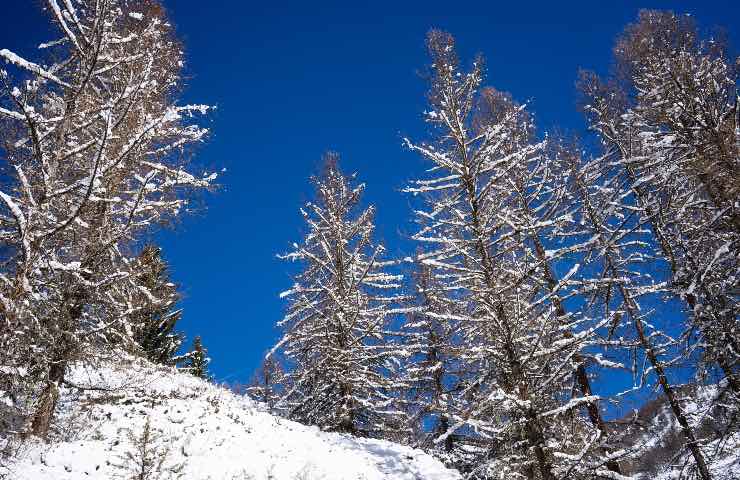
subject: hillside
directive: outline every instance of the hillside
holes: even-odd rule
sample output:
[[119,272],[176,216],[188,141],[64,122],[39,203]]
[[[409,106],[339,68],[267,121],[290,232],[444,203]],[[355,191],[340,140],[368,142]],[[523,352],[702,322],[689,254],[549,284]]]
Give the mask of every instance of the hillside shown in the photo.
[[[693,463],[685,446],[685,439],[665,397],[661,395],[649,401],[638,410],[615,422],[615,434],[622,437],[620,447],[627,451],[636,449],[639,453],[625,460],[622,465],[626,473],[640,478],[673,479],[679,471],[685,476]],[[684,385],[680,390],[682,400],[681,405],[709,463],[709,468],[714,479],[733,480],[740,479],[740,434],[737,430],[737,408],[727,390],[726,381],[717,385]]]
[[152,475],[150,479],[186,478],[190,480],[231,480],[262,479],[283,480],[346,479],[453,480],[461,477],[421,451],[383,441],[353,438],[308,427],[270,415],[256,402],[188,375],[138,362],[132,362],[124,367],[95,369],[74,369],[69,382],[84,389],[66,387],[62,389],[60,413],[50,444],[31,441],[8,446],[19,456],[0,471],[0,477],[16,480],[65,480],[129,478],[131,474],[122,466],[128,451],[132,465],[141,454],[135,450],[149,418],[151,431],[149,449],[164,467],[179,473]]

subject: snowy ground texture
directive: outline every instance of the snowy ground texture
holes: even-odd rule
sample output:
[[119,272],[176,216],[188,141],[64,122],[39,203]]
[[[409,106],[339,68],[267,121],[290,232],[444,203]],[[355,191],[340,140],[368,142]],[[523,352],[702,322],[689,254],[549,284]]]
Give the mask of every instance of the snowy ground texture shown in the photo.
[[104,480],[132,477],[119,467],[124,456],[134,448],[130,436],[141,436],[147,417],[156,440],[153,447],[158,454],[167,453],[166,466],[182,465],[181,475],[152,476],[153,479],[184,478],[191,480],[315,480],[352,479],[447,480],[460,479],[460,475],[423,452],[384,441],[361,439],[325,432],[272,416],[257,403],[185,374],[140,363],[116,369],[75,370],[70,377],[72,384],[99,389],[94,391],[65,388],[62,392],[57,437],[50,445],[29,441],[20,446],[18,458],[10,465],[8,478],[20,480]]

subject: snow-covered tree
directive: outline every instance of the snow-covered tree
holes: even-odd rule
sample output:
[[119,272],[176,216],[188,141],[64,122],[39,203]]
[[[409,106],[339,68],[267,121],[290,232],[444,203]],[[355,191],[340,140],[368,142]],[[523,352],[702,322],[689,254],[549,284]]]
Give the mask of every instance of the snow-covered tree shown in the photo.
[[[644,223],[633,203],[634,198],[624,193],[624,179],[620,168],[603,156],[588,162],[582,162],[575,153],[571,158],[572,189],[580,198],[580,210],[576,213],[579,223],[590,237],[590,247],[584,259],[587,264],[584,268],[593,270],[590,294],[586,299],[587,307],[600,312],[608,322],[602,341],[608,355],[619,356],[625,352],[632,364],[636,381],[635,390],[657,389],[666,397],[669,406],[691,451],[706,474],[705,461],[696,443],[696,437],[682,405],[678,386],[670,374],[670,367],[675,361],[678,342],[659,326],[655,311],[641,305],[665,301],[666,284],[656,280],[652,272],[660,261],[647,248],[651,243],[651,231]],[[630,456],[642,456],[641,444],[634,444],[625,455]]]
[[700,40],[693,18],[669,12],[642,11],[638,22],[628,27],[614,48],[619,75],[603,83],[594,74],[584,73],[582,82],[592,126],[623,167],[626,181],[644,220],[653,232],[655,249],[667,265],[670,292],[685,303],[690,329],[686,334],[700,336],[694,343],[700,346],[707,366],[717,366],[735,393],[740,392],[738,331],[740,278],[740,217],[737,200],[740,189],[738,139],[737,65],[727,58],[726,47],[720,40]]
[[388,425],[400,422],[392,375],[398,364],[398,351],[389,343],[390,323],[403,297],[397,291],[402,277],[388,272],[389,262],[383,260],[384,247],[373,242],[373,206],[361,210],[360,203],[364,185],[354,185],[354,176],[347,177],[339,170],[337,154],[326,154],[323,172],[312,179],[317,197],[300,211],[309,229],[302,242],[293,244],[293,250],[280,258],[300,263],[302,269],[294,278],[294,285],[280,296],[288,299],[287,314],[278,324],[285,334],[274,350],[280,349],[289,363],[284,394],[277,408],[285,409],[290,417],[327,429],[380,437]]
[[414,182],[406,191],[424,197],[425,207],[417,211],[421,230],[413,237],[427,248],[419,257],[454,302],[458,312],[439,316],[457,321],[462,339],[459,358],[467,372],[454,399],[452,426],[435,440],[442,443],[453,432],[468,432],[472,443],[483,449],[475,472],[484,475],[497,472],[509,478],[549,478],[617,474],[618,467],[605,445],[606,435],[589,383],[584,368],[585,350],[595,342],[594,332],[605,323],[563,308],[563,303],[580,283],[576,281],[577,264],[558,277],[553,268],[582,246],[562,242],[573,222],[565,179],[556,162],[547,155],[546,143],[535,140],[531,117],[505,94],[480,87],[484,77],[479,59],[468,73],[461,71],[450,34],[432,30],[427,41],[432,60],[429,121],[437,134],[433,142],[422,144],[406,143],[429,162],[431,177]]
[[184,356],[184,370],[195,376],[208,381],[211,377],[209,373],[208,368],[211,360],[208,356],[208,353],[202,342],[201,336],[196,336],[193,340],[192,350]]
[[127,432],[128,448],[113,465],[116,469],[115,478],[119,480],[174,480],[183,478],[184,463],[177,463],[171,460],[172,455],[171,448],[165,434],[152,428],[150,419],[148,416],[139,435],[130,430]]
[[265,359],[260,367],[255,373],[246,391],[251,397],[265,404],[271,411],[280,397],[281,390],[285,385],[285,373],[280,363],[274,354]]
[[[450,400],[459,382],[459,375],[456,349],[459,344],[455,334],[457,327],[456,302],[447,295],[441,283],[434,278],[431,268],[425,265],[418,265],[413,277],[414,297],[415,310],[408,313],[401,334],[409,357],[403,366],[403,379],[407,386],[407,394],[405,400],[414,444],[428,448],[434,448],[433,440],[450,429]],[[447,454],[453,450],[454,435],[447,435],[442,450]]]
[[[674,414],[700,478],[711,478],[705,451],[701,450],[693,422],[682,406],[682,398],[668,368],[673,364],[702,358],[697,370],[700,378],[716,371],[725,385],[716,401],[738,404],[739,336],[740,237],[737,196],[739,182],[737,68],[727,57],[726,48],[720,40],[700,40],[693,18],[668,12],[641,11],[638,22],[628,27],[615,45],[616,74],[605,83],[592,73],[583,73],[582,84],[592,129],[600,135],[605,151],[601,167],[616,170],[610,181],[616,200],[610,204],[610,211],[617,205],[632,223],[647,231],[639,255],[652,259],[652,274],[662,285],[651,284],[632,289],[640,295],[661,291],[683,303],[686,321],[659,331],[652,331],[652,323],[638,319],[644,315],[637,302],[629,299],[630,288],[621,293],[626,313],[631,317],[642,350]],[[626,267],[627,278],[646,277],[645,265]],[[597,220],[613,231],[614,219]],[[613,249],[608,256],[621,255]]]
[[32,433],[46,436],[58,395],[57,390],[71,362],[93,360],[104,350],[96,347],[130,328],[118,328],[126,320],[129,306],[116,293],[137,274],[130,267],[143,233],[188,209],[187,193],[210,186],[214,175],[195,176],[187,172],[188,147],[202,140],[208,131],[192,122],[195,115],[205,113],[207,106],[177,106],[175,97],[182,85],[183,54],[161,7],[155,0],[47,0],[47,10],[59,36],[41,47],[43,53],[35,63],[3,48],[0,57],[8,66],[0,71],[0,143],[7,166],[0,192],[0,235],[3,245],[0,278],[0,348],[5,353],[2,370],[16,372],[14,383],[28,385],[37,400],[31,423]]

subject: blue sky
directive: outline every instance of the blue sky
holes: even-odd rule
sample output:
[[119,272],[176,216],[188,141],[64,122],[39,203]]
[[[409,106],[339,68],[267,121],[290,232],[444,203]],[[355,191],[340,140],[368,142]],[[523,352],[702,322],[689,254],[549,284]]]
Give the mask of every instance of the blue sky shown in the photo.
[[[425,168],[421,160],[401,146],[401,137],[423,138],[425,129],[420,116],[425,107],[425,84],[419,73],[427,63],[423,38],[430,27],[444,28],[456,36],[462,58],[469,60],[478,51],[486,57],[489,85],[511,92],[518,101],[530,101],[541,131],[558,127],[584,133],[584,123],[576,108],[575,78],[579,67],[607,71],[614,37],[644,8],[661,8],[694,14],[702,27],[726,26],[733,46],[740,46],[740,1],[668,2],[449,2],[427,1],[387,2],[275,2],[164,0],[180,36],[185,42],[189,80],[183,101],[218,105],[219,109],[211,118],[212,138],[198,151],[197,164],[210,170],[226,168],[220,192],[208,196],[204,213],[185,219],[176,230],[158,234],[176,281],[183,285],[185,314],[180,327],[191,337],[200,333],[213,358],[212,371],[218,380],[247,381],[263,355],[280,336],[274,325],[285,307],[277,294],[290,286],[291,267],[275,257],[303,232],[298,209],[312,194],[306,178],[317,170],[322,153],[329,149],[340,152],[345,170],[356,171],[367,186],[366,200],[378,206],[378,233],[393,255],[410,249],[404,238],[411,232],[409,199],[398,191]],[[38,10],[39,1],[3,0],[4,27],[0,31],[0,46],[32,58],[35,45],[49,38],[49,29]]]

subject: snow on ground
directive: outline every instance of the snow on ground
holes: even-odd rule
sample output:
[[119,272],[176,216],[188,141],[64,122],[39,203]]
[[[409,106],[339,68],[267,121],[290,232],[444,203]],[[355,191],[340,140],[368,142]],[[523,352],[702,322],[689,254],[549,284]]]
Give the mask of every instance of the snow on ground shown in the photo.
[[447,469],[439,462],[423,452],[384,441],[354,438],[339,434],[325,432],[270,415],[256,402],[183,373],[139,363],[124,367],[90,370],[76,369],[69,378],[74,385],[97,388],[93,390],[63,389],[56,437],[49,445],[29,441],[20,447],[19,457],[9,466],[10,478],[16,480],[108,480],[114,478],[129,478],[119,467],[126,452],[134,451],[131,436],[140,437],[148,417],[155,438],[154,447],[158,454],[167,453],[166,465],[183,464],[182,477],[191,480],[350,480],[398,479],[403,480],[452,480],[461,478],[457,472]]

